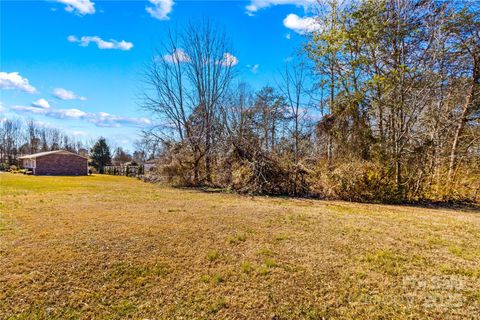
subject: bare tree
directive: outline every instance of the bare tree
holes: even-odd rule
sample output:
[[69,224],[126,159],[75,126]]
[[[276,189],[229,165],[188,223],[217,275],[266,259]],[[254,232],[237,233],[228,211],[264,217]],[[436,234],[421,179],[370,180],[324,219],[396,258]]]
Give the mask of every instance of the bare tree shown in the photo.
[[160,122],[152,133],[165,141],[171,141],[188,145],[193,159],[193,184],[200,184],[200,173],[201,161],[204,160],[205,170],[205,176],[203,180],[207,183],[211,183],[213,132],[220,104],[225,96],[234,76],[234,67],[237,63],[224,32],[213,25],[208,20],[200,24],[190,24],[180,33],[169,33],[166,41],[160,45],[148,69],[146,80],[148,88],[145,94],[144,108],[152,113]]
[[279,87],[284,96],[289,109],[289,114],[293,124],[292,134],[293,138],[293,144],[294,162],[297,166],[299,159],[299,148],[301,132],[301,123],[306,113],[306,108],[307,106],[304,100],[306,93],[305,91],[307,71],[305,64],[302,62],[300,63],[286,66],[284,71],[281,75],[282,79],[282,83]]
[[16,164],[16,158],[19,151],[22,140],[22,125],[20,121],[6,119],[1,122],[1,131],[0,129],[1,137],[1,144],[0,148],[1,154],[1,162],[9,165]]
[[284,71],[281,75],[282,77],[282,83],[279,87],[284,96],[289,109],[289,114],[290,118],[293,123],[291,132],[293,137],[293,168],[294,172],[293,183],[293,194],[297,194],[297,187],[299,175],[298,176],[300,155],[300,144],[302,129],[301,127],[303,119],[307,111],[307,106],[304,101],[306,93],[305,90],[307,70],[304,62],[299,62],[301,63],[286,66]]
[[38,136],[39,134],[39,127],[36,122],[32,120],[28,120],[26,130],[27,130],[27,134],[29,141],[28,140],[29,148],[29,152],[32,154],[38,152],[40,147],[40,140]]

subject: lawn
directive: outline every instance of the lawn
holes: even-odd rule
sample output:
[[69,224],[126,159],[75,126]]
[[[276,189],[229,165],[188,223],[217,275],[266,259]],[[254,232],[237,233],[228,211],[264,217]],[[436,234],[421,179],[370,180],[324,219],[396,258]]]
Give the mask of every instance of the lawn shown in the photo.
[[469,319],[480,318],[480,212],[471,210],[455,210],[264,197],[253,197],[178,189],[145,183],[132,178],[96,175],[85,177],[38,177],[0,173],[0,319],[43,319],[93,318],[110,319],[209,319]]

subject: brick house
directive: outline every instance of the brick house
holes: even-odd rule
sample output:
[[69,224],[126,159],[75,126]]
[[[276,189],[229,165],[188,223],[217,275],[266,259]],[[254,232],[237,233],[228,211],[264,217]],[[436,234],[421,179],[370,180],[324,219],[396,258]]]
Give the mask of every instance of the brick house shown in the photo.
[[57,150],[38,153],[20,157],[22,168],[31,169],[34,175],[70,175],[75,176],[84,175],[88,175],[88,160],[87,158],[65,150]]

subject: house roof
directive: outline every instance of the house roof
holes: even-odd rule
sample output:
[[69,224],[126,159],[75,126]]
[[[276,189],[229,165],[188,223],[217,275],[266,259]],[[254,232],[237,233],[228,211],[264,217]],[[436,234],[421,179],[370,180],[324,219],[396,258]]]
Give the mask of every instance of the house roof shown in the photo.
[[75,153],[65,150],[53,150],[55,151],[50,151],[37,153],[19,157],[19,159],[33,159],[53,154],[69,154],[81,157],[87,159],[87,158]]

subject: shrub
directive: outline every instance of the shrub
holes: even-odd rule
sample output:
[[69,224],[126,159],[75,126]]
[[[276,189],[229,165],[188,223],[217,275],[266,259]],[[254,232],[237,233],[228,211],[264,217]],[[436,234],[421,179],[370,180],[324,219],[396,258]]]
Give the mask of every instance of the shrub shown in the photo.
[[400,199],[394,183],[388,172],[381,166],[372,162],[364,161],[353,161],[348,163],[343,163],[333,168],[329,168],[325,165],[318,168],[316,182],[312,188],[313,192],[321,197],[333,198],[351,201],[377,201],[394,202]]
[[287,166],[283,165],[281,160],[273,156],[268,156],[259,151],[254,154],[252,161],[247,158],[234,163],[232,167],[232,182],[231,187],[235,190],[246,193],[255,194],[270,194],[275,195],[290,194],[290,174]]
[[[194,166],[195,160],[188,148],[187,144],[175,144],[169,147],[154,173],[155,174],[165,177],[168,183],[179,186],[194,186]],[[198,167],[199,173],[203,168],[199,165]]]

